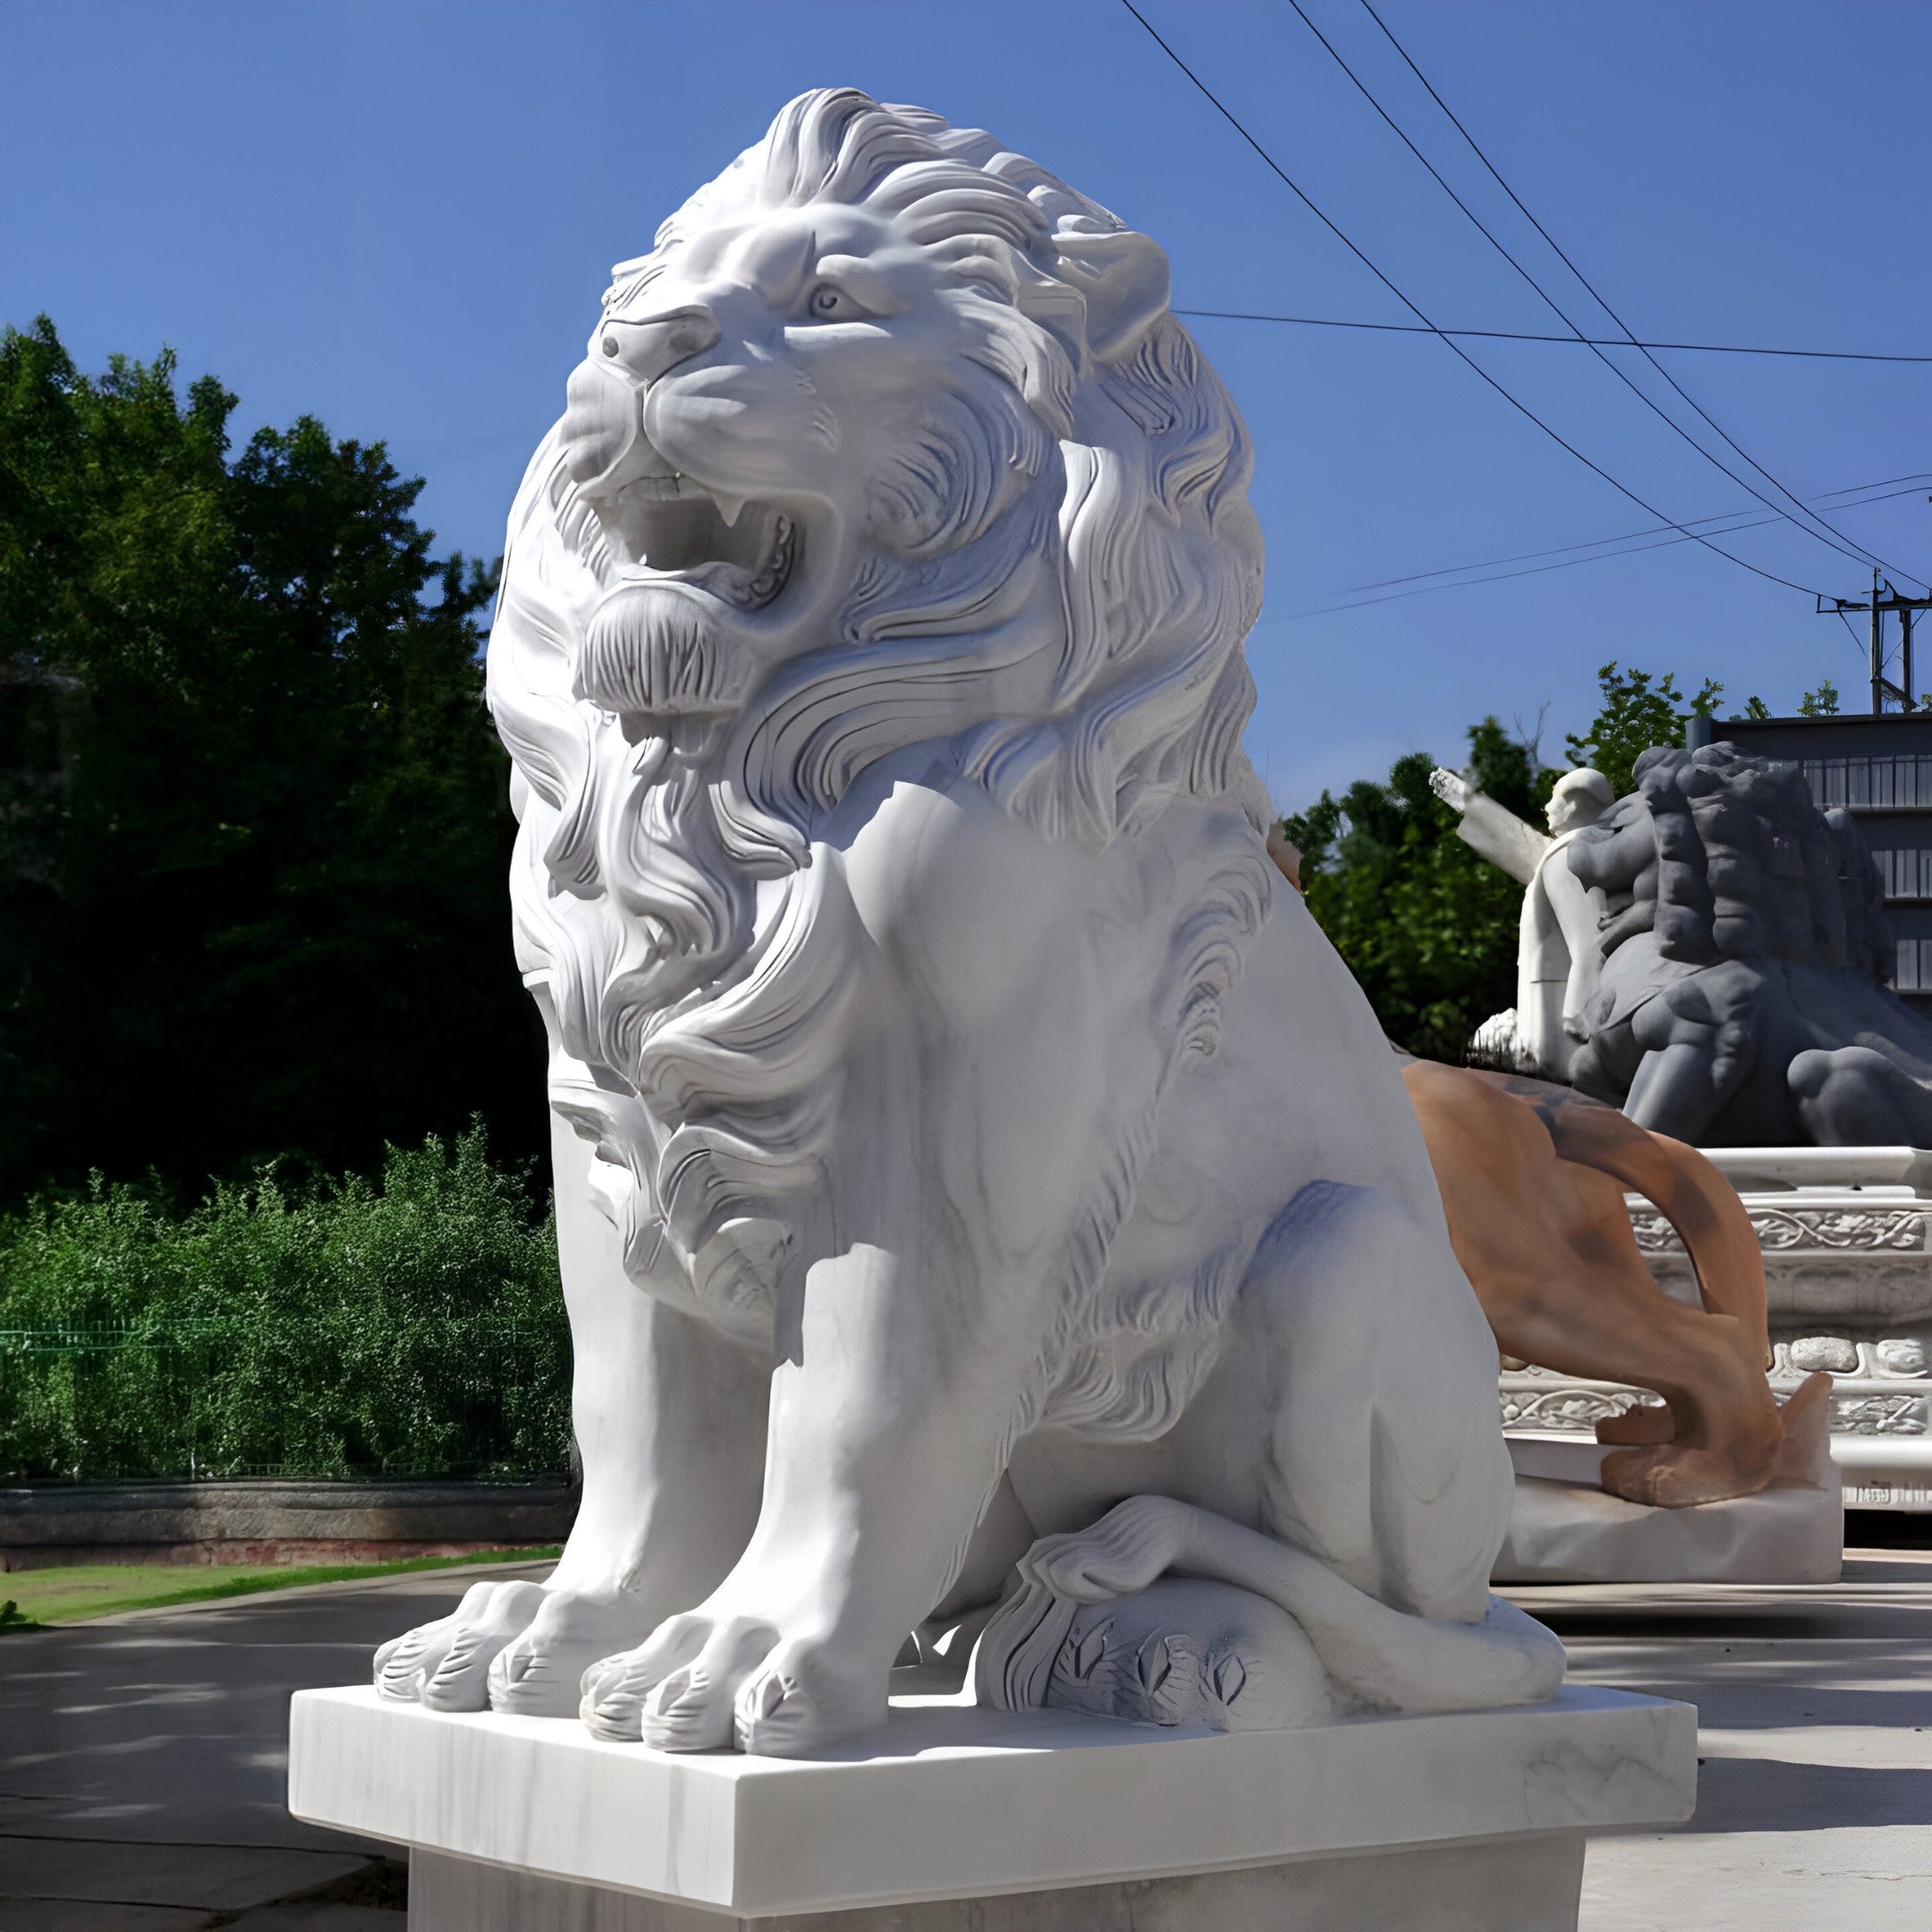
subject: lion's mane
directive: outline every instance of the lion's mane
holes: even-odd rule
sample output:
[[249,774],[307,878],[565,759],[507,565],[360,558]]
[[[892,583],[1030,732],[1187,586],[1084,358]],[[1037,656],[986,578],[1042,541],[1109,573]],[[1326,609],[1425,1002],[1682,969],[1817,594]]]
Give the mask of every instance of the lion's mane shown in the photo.
[[[1165,304],[1128,343],[1095,342],[1081,285],[1124,225],[987,134],[851,90],[821,90],[788,104],[764,138],[662,225],[652,254],[616,267],[610,304],[635,299],[691,237],[741,211],[836,200],[892,214],[948,268],[949,297],[979,316],[987,345],[970,369],[952,369],[919,446],[898,451],[875,484],[887,531],[850,585],[834,635],[735,699],[729,716],[657,716],[647,699],[665,667],[591,633],[590,614],[614,573],[598,523],[570,482],[555,431],[536,453],[513,510],[489,659],[489,703],[509,752],[521,830],[512,883],[520,962],[554,1015],[553,1100],[636,1187],[607,1192],[637,1270],[665,1227],[689,1259],[726,1197],[733,1216],[721,1292],[757,1281],[778,1203],[811,1185],[835,1097],[843,940],[809,861],[814,824],[870,765],[909,746],[932,741],[1038,836],[1100,845],[1144,828],[1179,796],[1232,794],[1241,836],[1200,884],[1205,915],[1191,921],[1174,997],[1176,1046],[1211,1047],[1216,1001],[1267,909],[1263,797],[1238,743],[1254,697],[1240,645],[1259,609],[1261,545],[1245,496],[1250,453],[1232,400]],[[1063,614],[1044,704],[1011,716],[1014,665],[1038,634],[1013,620],[1045,572],[1055,577]]]

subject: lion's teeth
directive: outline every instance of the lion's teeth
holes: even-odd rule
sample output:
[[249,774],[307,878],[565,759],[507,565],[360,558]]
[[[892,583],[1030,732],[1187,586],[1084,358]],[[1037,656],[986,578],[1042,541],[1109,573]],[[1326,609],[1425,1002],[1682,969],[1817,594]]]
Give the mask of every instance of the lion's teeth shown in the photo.
[[742,511],[747,499],[743,496],[713,491],[713,499],[726,528],[734,527]]

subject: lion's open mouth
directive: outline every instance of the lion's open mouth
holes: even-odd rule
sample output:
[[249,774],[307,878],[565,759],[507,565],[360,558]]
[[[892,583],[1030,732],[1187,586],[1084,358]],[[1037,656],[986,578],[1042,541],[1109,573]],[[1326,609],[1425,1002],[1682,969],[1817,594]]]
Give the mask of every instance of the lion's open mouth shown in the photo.
[[742,610],[757,610],[771,603],[784,589],[793,566],[797,538],[792,519],[771,506],[709,492],[689,478],[674,473],[638,477],[597,501],[597,516],[626,576],[640,580],[673,580],[695,586]]

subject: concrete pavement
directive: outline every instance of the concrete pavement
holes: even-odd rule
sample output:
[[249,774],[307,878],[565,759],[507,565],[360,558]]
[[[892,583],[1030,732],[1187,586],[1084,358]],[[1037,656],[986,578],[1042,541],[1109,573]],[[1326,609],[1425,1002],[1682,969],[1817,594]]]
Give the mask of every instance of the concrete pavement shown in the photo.
[[1932,1550],[1848,1553],[1843,1580],[1834,1587],[1572,1587],[1507,1593],[1563,1635],[1575,1677],[1696,1703],[1700,1712],[1699,1805],[1692,1821],[1672,1833],[1596,1841],[1589,1854],[1580,1932],[1922,1932],[1932,1924]]
[[287,1707],[292,1690],[367,1680],[375,1645],[402,1629],[444,1613],[476,1574],[543,1576],[548,1566],[491,1565],[487,1571],[447,1570],[238,1598],[0,1638],[0,1932],[191,1932],[217,1924],[245,1932],[400,1932],[401,1877],[386,1849],[295,1823],[285,1810]]
[[[469,1578],[445,1571],[135,1614],[111,1622],[0,1639],[0,1932],[188,1932],[223,1924],[248,1932],[401,1932],[394,1869],[377,1862],[382,1851],[294,1824],[283,1809],[287,1695],[296,1688],[365,1680],[375,1644],[452,1604]],[[1852,1554],[1843,1583],[1827,1588],[1580,1586],[1509,1592],[1563,1635],[1577,1677],[1696,1702],[1703,1716],[1700,1807],[1682,1830],[1595,1843],[1588,1864],[1580,1932],[1922,1932],[1932,1921],[1932,1550]],[[278,1904],[321,1888],[337,1895]]]

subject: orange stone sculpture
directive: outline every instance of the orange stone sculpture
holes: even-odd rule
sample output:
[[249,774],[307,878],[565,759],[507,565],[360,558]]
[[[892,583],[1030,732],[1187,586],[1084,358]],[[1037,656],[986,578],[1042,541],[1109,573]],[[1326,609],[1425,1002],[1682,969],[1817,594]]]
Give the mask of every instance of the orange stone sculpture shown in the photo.
[[[1769,1386],[1765,1279],[1757,1235],[1731,1184],[1695,1148],[1639,1126],[1618,1111],[1568,1088],[1531,1078],[1416,1060],[1403,1070],[1445,1206],[1453,1246],[1505,1356],[1584,1378],[1622,1382],[1656,1392],[1665,1406],[1641,1405],[1597,1425],[1597,1440],[1620,1446],[1602,1462],[1604,1489],[1634,1503],[1674,1508],[1758,1493],[1782,1476],[1808,1480],[1805,1461],[1832,1385],[1829,1375],[1812,1374],[1780,1410]],[[1694,1309],[1664,1294],[1646,1267],[1631,1228],[1624,1191],[1643,1194],[1674,1227],[1695,1267],[1703,1309]],[[1267,850],[1282,874],[1300,891],[1300,852],[1275,826]]]
[[[1812,1375],[1781,1411],[1768,1385],[1764,1273],[1757,1236],[1733,1188],[1695,1148],[1641,1128],[1614,1109],[1568,1089],[1525,1077],[1415,1060],[1403,1070],[1444,1201],[1452,1242],[1504,1354],[1572,1376],[1621,1382],[1656,1391],[1665,1407],[1639,1406],[1598,1425],[1597,1440],[1621,1445],[1602,1462],[1603,1487],[1634,1503],[1673,1508],[1755,1493],[1785,1473],[1787,1436],[1809,1437],[1803,1425],[1829,1395],[1830,1377]],[[1663,1293],[1637,1249],[1624,1198],[1627,1189],[1648,1198],[1677,1231],[1695,1267],[1704,1308],[1691,1309]]]

